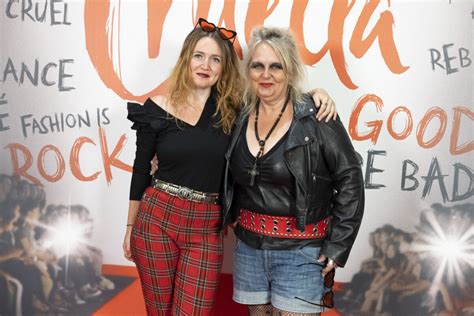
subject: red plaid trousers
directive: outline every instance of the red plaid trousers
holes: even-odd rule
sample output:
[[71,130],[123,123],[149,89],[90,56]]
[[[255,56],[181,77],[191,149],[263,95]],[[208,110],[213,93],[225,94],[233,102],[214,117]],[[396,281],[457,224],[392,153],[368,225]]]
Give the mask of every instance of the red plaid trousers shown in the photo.
[[221,205],[195,202],[178,198],[156,189],[148,187],[143,195],[132,232],[131,243],[132,256],[138,270],[148,315],[209,315],[214,303],[223,257],[223,237],[220,229],[221,221]]

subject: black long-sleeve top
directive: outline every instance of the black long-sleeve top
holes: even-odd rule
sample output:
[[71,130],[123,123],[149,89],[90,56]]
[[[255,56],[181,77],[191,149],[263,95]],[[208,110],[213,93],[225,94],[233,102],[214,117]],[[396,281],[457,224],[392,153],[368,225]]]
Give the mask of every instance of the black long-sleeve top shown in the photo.
[[130,190],[130,200],[140,200],[145,189],[152,182],[150,173],[151,167],[150,162],[156,153],[160,165],[154,177],[160,180],[200,191],[217,193],[221,191],[222,182],[225,163],[224,154],[230,139],[217,125],[216,104],[215,96],[212,92],[205,105],[200,118],[194,126],[175,118],[149,99],[142,106],[136,103],[128,103],[128,119],[134,123],[132,129],[136,130],[136,152]]

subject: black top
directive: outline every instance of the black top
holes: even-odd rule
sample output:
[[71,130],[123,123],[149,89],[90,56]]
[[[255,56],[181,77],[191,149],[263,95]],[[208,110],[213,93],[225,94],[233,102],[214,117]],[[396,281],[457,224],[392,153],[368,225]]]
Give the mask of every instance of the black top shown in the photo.
[[136,150],[130,192],[130,200],[140,200],[145,188],[151,184],[150,162],[156,153],[160,164],[154,177],[160,180],[200,191],[217,193],[221,190],[225,161],[224,154],[230,139],[217,125],[216,104],[215,96],[212,92],[205,105],[201,116],[195,126],[186,123],[172,116],[157,105],[151,99],[147,99],[143,106],[136,103],[128,103],[128,119],[134,122],[132,129],[137,130]]
[[[253,186],[250,186],[251,175],[249,173],[256,159],[250,152],[246,137],[246,130],[244,126],[236,143],[230,167],[235,184],[235,204],[238,209],[246,209],[255,213],[279,216],[295,216],[295,179],[286,165],[284,158],[285,146],[288,139],[287,133],[265,154],[257,160],[259,174],[255,177]],[[298,249],[308,246],[315,247],[321,246],[322,241],[318,239],[303,239],[281,238],[263,235],[244,229],[238,224],[235,230],[236,237],[254,248],[259,249],[281,250]]]
[[236,183],[235,201],[239,208],[243,208],[258,213],[279,216],[290,216],[294,215],[291,210],[295,209],[294,204],[295,200],[294,195],[294,179],[285,164],[283,156],[284,150],[284,145],[287,137],[287,133],[266,153],[257,160],[257,169],[259,174],[255,176],[254,185],[250,186],[251,177],[249,171],[255,162],[255,158],[250,151],[248,145],[246,137],[246,128],[243,128],[240,136],[235,148],[234,155],[230,166],[232,174]]

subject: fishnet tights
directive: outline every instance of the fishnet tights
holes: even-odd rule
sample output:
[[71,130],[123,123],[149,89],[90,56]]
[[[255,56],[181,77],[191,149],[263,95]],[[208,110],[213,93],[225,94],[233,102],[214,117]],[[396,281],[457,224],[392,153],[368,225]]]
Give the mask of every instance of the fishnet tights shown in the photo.
[[269,304],[265,304],[267,305],[248,305],[249,315],[252,316],[320,316],[320,313],[297,313],[281,310],[274,307]]
[[272,314],[272,308],[271,304],[266,304],[264,305],[248,305],[248,309],[249,313],[250,316],[271,316]]

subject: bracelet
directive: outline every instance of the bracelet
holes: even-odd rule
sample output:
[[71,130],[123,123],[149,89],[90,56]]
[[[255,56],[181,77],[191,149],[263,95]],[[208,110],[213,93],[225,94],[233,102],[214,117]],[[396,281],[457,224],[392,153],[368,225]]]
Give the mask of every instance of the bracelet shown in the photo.
[[133,226],[135,224],[126,224],[126,227]]

